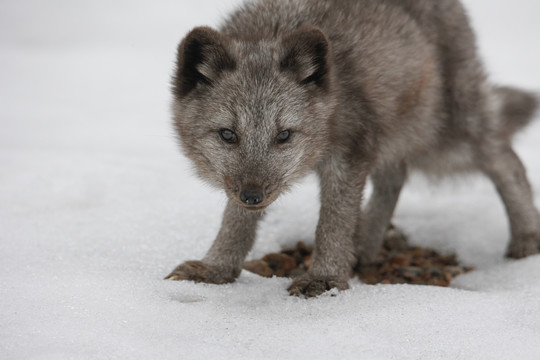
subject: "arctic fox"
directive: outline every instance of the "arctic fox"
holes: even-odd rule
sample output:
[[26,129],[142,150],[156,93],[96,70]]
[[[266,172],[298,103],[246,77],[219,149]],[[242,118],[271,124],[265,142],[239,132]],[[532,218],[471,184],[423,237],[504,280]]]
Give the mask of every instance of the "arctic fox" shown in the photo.
[[[516,88],[494,86],[489,82],[477,53],[474,35],[462,4],[457,0],[262,0],[248,3],[232,14],[220,29],[198,27],[189,32],[178,47],[176,71],[173,78],[173,109],[175,126],[186,154],[194,163],[200,176],[225,191],[229,199],[217,238],[202,261],[188,261],[178,266],[167,278],[220,284],[232,282],[239,276],[244,260],[256,237],[257,224],[267,207],[295,181],[313,171],[320,177],[320,215],[317,227],[313,263],[308,272],[294,279],[288,291],[293,295],[316,296],[332,288],[347,289],[351,270],[358,261],[368,263],[377,255],[408,172],[418,170],[438,175],[478,170],[493,181],[507,210],[511,229],[507,257],[519,258],[540,252],[540,220],[523,165],[511,147],[512,135],[532,119],[537,106],[537,97]],[[374,189],[365,209],[361,205],[367,177],[372,179]]]

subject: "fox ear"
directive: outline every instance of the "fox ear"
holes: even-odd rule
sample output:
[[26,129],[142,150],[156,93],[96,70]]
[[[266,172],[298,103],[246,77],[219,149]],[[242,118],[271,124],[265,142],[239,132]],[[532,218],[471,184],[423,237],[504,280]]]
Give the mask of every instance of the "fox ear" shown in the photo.
[[300,84],[314,84],[323,88],[328,82],[328,75],[330,63],[329,58],[329,43],[325,35],[319,28],[311,26],[305,26],[282,38],[285,53],[280,63],[280,67],[282,71],[292,72]]
[[173,80],[173,93],[179,97],[184,97],[194,89],[199,84],[211,85],[219,76],[224,70],[232,70],[236,67],[235,62],[228,52],[226,47],[228,40],[225,36],[214,30],[208,27],[197,27],[190,32],[178,46],[177,56],[176,71]]

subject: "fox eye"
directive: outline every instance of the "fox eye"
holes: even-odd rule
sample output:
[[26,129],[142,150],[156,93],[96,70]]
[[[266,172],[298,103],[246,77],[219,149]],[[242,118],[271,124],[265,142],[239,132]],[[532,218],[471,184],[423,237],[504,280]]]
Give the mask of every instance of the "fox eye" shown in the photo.
[[290,136],[290,131],[288,130],[287,130],[280,132],[277,136],[277,142],[280,144],[284,143],[288,141]]
[[225,142],[233,144],[238,142],[238,139],[235,133],[232,131],[228,129],[221,129],[219,132],[221,137]]

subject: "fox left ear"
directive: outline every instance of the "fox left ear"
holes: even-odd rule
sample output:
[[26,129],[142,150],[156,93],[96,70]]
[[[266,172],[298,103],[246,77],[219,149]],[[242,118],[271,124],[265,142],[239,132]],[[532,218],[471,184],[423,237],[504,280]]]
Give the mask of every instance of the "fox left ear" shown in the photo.
[[319,28],[311,26],[305,26],[284,37],[282,41],[285,52],[280,63],[281,70],[293,73],[296,77],[299,83],[305,85],[310,84],[314,84],[320,87],[325,87],[328,82],[328,76],[330,63],[329,54],[330,48],[329,43],[325,35]]

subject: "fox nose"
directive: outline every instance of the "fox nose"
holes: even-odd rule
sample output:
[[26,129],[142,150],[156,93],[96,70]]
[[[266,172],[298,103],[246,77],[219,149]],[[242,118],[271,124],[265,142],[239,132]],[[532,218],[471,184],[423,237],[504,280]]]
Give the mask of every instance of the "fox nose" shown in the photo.
[[240,197],[241,201],[246,204],[249,205],[256,205],[261,203],[263,199],[263,195],[259,190],[249,189],[250,190],[245,190],[241,192]]

